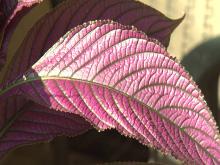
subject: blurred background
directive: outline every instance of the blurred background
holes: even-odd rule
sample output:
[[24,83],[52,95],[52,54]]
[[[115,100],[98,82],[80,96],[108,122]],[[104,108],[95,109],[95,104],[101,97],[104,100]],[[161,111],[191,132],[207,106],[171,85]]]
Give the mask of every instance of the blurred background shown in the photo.
[[218,0],[162,0],[139,0],[142,2],[151,6],[165,14],[167,16],[174,19],[182,17],[185,13],[185,18],[182,23],[178,26],[172,35],[169,47],[168,49],[171,54],[179,59],[182,59],[184,55],[185,55],[191,50],[198,45],[210,39],[220,35],[220,22],[219,24],[220,16],[220,9],[219,11],[220,1]]
[[[193,76],[194,79],[202,90],[208,103],[211,108],[216,119],[219,123],[219,94],[218,89],[219,84],[220,48],[220,38],[217,37],[220,35],[220,9],[220,0],[140,0],[140,1],[153,7],[171,18],[176,19],[182,17],[185,13],[185,18],[183,21],[172,34],[168,51],[180,61]],[[108,162],[115,161],[127,161],[131,160],[136,161],[145,162],[149,161],[148,157],[152,156],[154,160],[170,164],[180,164],[169,157],[165,157],[152,150],[147,149],[134,140],[123,137],[114,131],[110,131],[99,133],[94,130],[92,130],[87,133],[78,137],[73,138],[59,137],[54,140],[50,143],[35,144],[35,145],[19,148],[9,153],[0,163],[0,165],[11,165],[15,164],[30,165],[52,164],[56,165],[67,164],[87,164]],[[58,2],[58,0],[51,2],[50,0],[46,0],[38,6],[26,17],[22,20],[13,36],[13,40],[16,40],[9,46],[9,54],[13,54],[23,39],[25,35],[32,25],[43,15],[47,12],[52,9],[53,5]]]

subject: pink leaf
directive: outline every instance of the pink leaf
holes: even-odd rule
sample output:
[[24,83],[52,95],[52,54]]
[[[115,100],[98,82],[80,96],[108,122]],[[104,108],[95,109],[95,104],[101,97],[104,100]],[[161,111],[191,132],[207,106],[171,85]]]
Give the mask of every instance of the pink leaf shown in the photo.
[[[30,60],[26,60],[28,64],[37,59],[47,50],[62,36],[69,30],[74,27],[86,21],[94,20],[99,19],[111,19],[119,22],[123,24],[133,25],[142,30],[150,36],[156,38],[160,41],[166,46],[168,46],[169,41],[171,33],[179,24],[182,20],[182,18],[177,20],[172,20],[168,18],[161,13],[150,7],[139,2],[131,0],[101,0],[103,1],[95,0],[70,0],[65,2],[43,18],[34,28],[28,35],[31,39],[27,39],[32,42],[27,45],[31,46],[25,51],[32,51],[27,55],[30,57],[35,56]],[[8,42],[3,42],[2,51],[4,55],[0,55],[0,58],[5,58]],[[16,59],[20,60],[18,53]]]
[[[150,35],[159,39],[168,45],[170,35],[173,30],[182,20],[171,20],[166,17],[162,14],[148,6],[142,4],[138,2],[121,0],[111,0],[113,1],[108,0],[100,1],[95,0],[85,1],[87,0],[79,1],[71,0],[73,1],[68,1],[58,7],[52,12],[47,15],[38,22],[29,33],[25,39],[22,45],[18,51],[15,57],[10,64],[4,76],[4,83],[12,80],[19,75],[24,73],[28,68],[42,56],[48,48],[49,48],[68,30],[77,25],[82,23],[84,18],[86,20],[91,20],[99,18],[111,18],[122,22],[128,24],[134,23],[137,27],[143,30]],[[27,100],[22,100],[18,98],[14,99],[9,98],[6,103],[6,107],[1,109],[1,114],[11,112],[10,115],[11,116],[15,115],[20,112],[20,108],[12,106],[18,104],[21,106],[27,104]],[[0,125],[0,129],[4,127],[4,123],[8,122],[12,118],[8,117],[7,119],[1,119],[2,125]],[[157,26],[160,22],[164,22],[163,26]],[[5,51],[8,43],[4,42],[5,47]],[[86,12],[87,7],[91,11]],[[48,129],[45,125],[44,130]],[[137,21],[135,24],[135,19]],[[71,14],[76,13],[78,14]]]
[[220,164],[220,143],[219,134],[214,120],[209,109],[206,104],[200,91],[187,72],[184,71],[183,67],[170,57],[165,48],[155,40],[148,37],[143,33],[133,28],[127,27],[120,24],[109,21],[95,21],[77,27],[68,33],[62,38],[25,74],[9,85],[5,86],[0,93],[2,98],[15,94],[21,94],[38,103],[57,110],[74,113],[83,117],[99,130],[115,128],[122,134],[136,139],[143,144],[152,146],[160,150],[165,153],[169,153],[181,160],[189,164]]
[[[0,109],[1,107],[0,116],[0,158],[8,151],[18,146],[26,144],[30,144],[38,142],[47,141],[52,140],[54,137],[62,135],[71,136],[75,136],[85,132],[90,128],[90,125],[83,119],[78,116],[71,113],[63,113],[59,111],[54,111],[30,101],[23,105],[21,104],[24,99],[20,97],[12,97],[5,102],[0,102]],[[2,111],[6,109],[8,111]]]

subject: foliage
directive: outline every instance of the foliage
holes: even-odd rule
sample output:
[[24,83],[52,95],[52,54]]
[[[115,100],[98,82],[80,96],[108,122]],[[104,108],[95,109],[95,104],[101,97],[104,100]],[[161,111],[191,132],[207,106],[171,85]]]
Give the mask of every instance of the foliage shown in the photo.
[[213,117],[199,89],[191,77],[177,61],[165,50],[169,43],[171,33],[183,18],[176,20],[171,20],[161,13],[142,3],[130,0],[84,0],[80,1],[72,0],[63,2],[34,25],[15,54],[14,58],[6,66],[8,44],[17,24],[26,13],[35,5],[41,1],[37,0],[28,0],[12,1],[1,0],[1,23],[0,23],[2,38],[0,59],[3,69],[1,73],[3,78],[0,87],[0,155],[2,156],[11,149],[21,145],[50,140],[59,135],[74,136],[85,132],[93,126],[99,131],[103,131],[107,129],[115,129],[121,134],[135,139],[143,144],[157,149],[189,164],[220,164],[220,141],[219,132]]

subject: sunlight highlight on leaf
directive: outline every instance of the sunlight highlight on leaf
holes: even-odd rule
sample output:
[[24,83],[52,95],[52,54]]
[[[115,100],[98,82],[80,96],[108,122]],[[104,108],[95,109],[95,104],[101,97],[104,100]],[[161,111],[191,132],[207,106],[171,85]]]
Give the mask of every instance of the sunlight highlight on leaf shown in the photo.
[[167,53],[165,48],[157,41],[148,37],[142,32],[138,31],[132,27],[128,27],[111,21],[94,21],[82,25],[75,28],[58,41],[36,64],[22,76],[13,81],[11,84],[4,86],[1,92],[1,99],[14,94],[23,95],[32,100],[38,103],[60,111],[69,112],[80,115],[90,122],[97,130],[102,130],[114,128],[122,134],[136,139],[143,144],[151,146],[160,150],[165,153],[168,153],[189,164],[220,164],[220,144],[219,133],[214,120],[209,109],[206,104],[200,91],[187,72]]

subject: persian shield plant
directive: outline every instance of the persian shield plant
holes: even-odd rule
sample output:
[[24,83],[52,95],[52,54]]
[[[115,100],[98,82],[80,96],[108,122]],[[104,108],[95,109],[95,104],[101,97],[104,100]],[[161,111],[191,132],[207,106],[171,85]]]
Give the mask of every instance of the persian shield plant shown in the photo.
[[34,6],[42,1],[36,0],[1,0],[0,14],[1,46],[0,56],[1,62],[0,109],[0,155],[2,156],[15,147],[40,141],[48,141],[59,135],[75,136],[85,132],[93,126],[99,131],[103,131],[107,129],[115,129],[121,134],[135,139],[143,144],[157,149],[166,154],[170,154],[176,158],[188,164],[220,164],[220,141],[219,132],[213,117],[199,89],[191,77],[177,61],[166,50],[172,32],[183,19],[172,20],[150,7],[139,2],[131,0],[84,0],[80,1],[72,0],[65,1],[43,17],[33,26],[10,61],[7,61],[7,52],[11,37],[22,17]]

